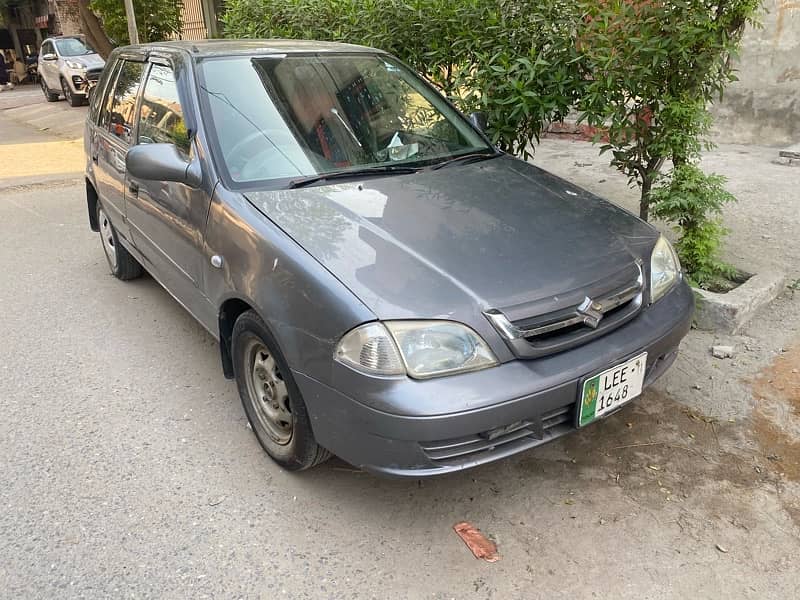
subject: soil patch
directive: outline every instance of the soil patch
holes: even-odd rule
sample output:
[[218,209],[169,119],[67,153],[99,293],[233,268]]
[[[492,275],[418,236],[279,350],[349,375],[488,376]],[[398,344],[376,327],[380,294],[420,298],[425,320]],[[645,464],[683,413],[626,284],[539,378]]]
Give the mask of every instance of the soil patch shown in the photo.
[[753,413],[753,424],[754,434],[764,455],[777,471],[791,481],[800,482],[800,344],[785,351],[777,356],[771,365],[764,369],[752,383],[753,392],[756,403]]
[[640,399],[622,410],[612,418],[601,421],[579,435],[571,436],[565,442],[567,454],[573,457],[579,466],[598,467],[628,492],[641,499],[650,494],[664,499],[677,494],[684,498],[710,480],[726,481],[735,486],[755,487],[764,479],[767,471],[756,468],[758,464],[742,435],[741,423],[723,422],[698,414],[665,394],[650,390]]

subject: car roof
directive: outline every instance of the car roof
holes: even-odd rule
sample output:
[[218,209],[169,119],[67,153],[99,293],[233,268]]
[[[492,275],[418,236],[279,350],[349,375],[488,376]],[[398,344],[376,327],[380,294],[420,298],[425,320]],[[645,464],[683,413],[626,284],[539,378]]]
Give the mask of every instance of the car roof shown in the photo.
[[249,39],[245,40],[219,39],[209,40],[179,40],[126,46],[122,50],[146,52],[160,50],[174,51],[178,50],[187,52],[196,57],[264,54],[321,53],[368,53],[383,52],[372,48],[351,44],[309,40],[275,39]]

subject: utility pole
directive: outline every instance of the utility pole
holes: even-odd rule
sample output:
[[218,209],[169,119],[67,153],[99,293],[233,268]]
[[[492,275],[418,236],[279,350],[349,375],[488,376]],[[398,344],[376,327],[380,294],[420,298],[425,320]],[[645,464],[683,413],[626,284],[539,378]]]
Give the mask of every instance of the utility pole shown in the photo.
[[124,4],[127,20],[128,30],[130,42],[132,44],[139,44],[139,39],[135,16],[133,6],[133,0],[124,0]]

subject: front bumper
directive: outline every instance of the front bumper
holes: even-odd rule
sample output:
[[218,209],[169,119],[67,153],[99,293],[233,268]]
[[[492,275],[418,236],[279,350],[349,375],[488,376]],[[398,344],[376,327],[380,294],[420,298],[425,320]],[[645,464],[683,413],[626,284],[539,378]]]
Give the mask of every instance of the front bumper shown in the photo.
[[99,74],[96,69],[89,70],[85,69],[73,69],[65,66],[62,71],[62,75],[70,87],[72,92],[76,96],[86,96],[88,93],[88,88],[91,80],[95,84]]
[[514,360],[483,371],[418,382],[408,378],[367,378],[341,366],[333,381],[338,389],[353,391],[350,396],[301,373],[293,372],[308,409],[315,436],[320,444],[352,464],[369,471],[396,476],[422,477],[461,470],[503,458],[542,444],[576,429],[575,408],[577,404],[579,382],[586,376],[603,370],[645,351],[649,352],[645,386],[654,382],[674,362],[679,344],[690,328],[694,304],[692,291],[683,281],[663,298],[625,325],[582,346],[553,355],[531,360]]

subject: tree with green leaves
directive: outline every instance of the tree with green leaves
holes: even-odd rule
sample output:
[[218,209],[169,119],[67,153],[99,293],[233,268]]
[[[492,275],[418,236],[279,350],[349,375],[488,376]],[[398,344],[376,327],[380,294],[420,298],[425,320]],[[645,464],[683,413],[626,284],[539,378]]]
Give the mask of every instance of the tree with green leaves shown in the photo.
[[695,158],[703,147],[709,147],[706,138],[711,121],[705,106],[721,95],[727,84],[735,79],[730,59],[737,50],[745,24],[754,22],[762,0],[580,0],[581,21],[577,25],[577,62],[585,82],[577,106],[583,120],[602,130],[605,140],[601,150],[612,152],[614,164],[641,188],[640,215],[645,221],[649,217],[650,191],[665,161],[671,159],[679,165]]
[[[181,27],[181,15],[182,3],[178,0],[134,0],[134,13],[141,43],[165,40],[174,34],[179,32]],[[127,18],[125,13],[124,4],[121,0],[79,0],[80,3],[87,3],[89,8],[101,18],[103,29],[108,37],[119,45],[124,45],[129,43],[127,24]]]

